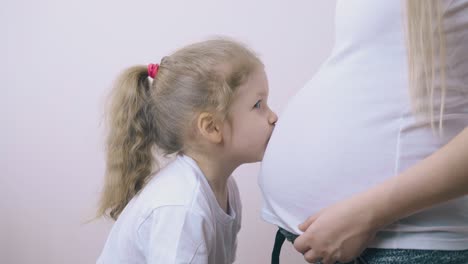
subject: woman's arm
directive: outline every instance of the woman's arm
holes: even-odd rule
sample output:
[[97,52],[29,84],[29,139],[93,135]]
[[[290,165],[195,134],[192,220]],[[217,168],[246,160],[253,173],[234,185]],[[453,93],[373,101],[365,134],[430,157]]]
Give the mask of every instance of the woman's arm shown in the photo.
[[304,253],[304,257],[309,263],[321,259],[324,264],[332,263],[336,261],[347,262],[358,256],[374,236],[376,231],[397,220],[434,205],[468,194],[468,128],[465,129],[441,149],[402,173],[365,192],[325,209],[306,220],[299,228],[306,232],[296,239],[294,246],[299,252]]
[[[468,194],[468,128],[466,128],[446,145],[432,155],[395,177],[390,179],[377,187],[369,191],[366,198],[375,212],[374,219],[376,226],[382,227],[399,219],[436,204],[450,200]],[[377,195],[382,198],[376,200]]]

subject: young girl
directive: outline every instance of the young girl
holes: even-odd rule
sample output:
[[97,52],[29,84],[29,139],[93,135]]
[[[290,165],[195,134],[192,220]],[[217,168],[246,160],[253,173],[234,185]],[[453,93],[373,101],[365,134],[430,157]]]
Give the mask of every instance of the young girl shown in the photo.
[[[110,127],[107,143],[107,168],[105,185],[100,204],[99,215],[107,215],[116,220],[97,263],[211,263],[216,264],[231,263],[235,260],[236,238],[241,222],[241,203],[235,181],[230,175],[240,164],[260,161],[278,117],[267,106],[268,84],[262,63],[249,49],[234,41],[219,39],[192,44],[163,59],[160,64],[132,67],[122,73],[115,86],[111,100],[109,119]],[[167,155],[175,153],[176,159],[154,174],[159,169],[153,151]]]

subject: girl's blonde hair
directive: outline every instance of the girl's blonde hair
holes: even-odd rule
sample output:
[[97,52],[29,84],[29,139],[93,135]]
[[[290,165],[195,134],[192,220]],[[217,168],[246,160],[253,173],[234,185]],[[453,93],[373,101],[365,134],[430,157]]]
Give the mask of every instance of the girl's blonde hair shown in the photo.
[[164,155],[182,153],[187,147],[187,140],[194,132],[193,122],[197,113],[208,111],[224,120],[234,92],[262,64],[255,54],[242,44],[228,39],[214,39],[187,46],[162,59],[158,72],[153,80],[149,79],[147,66],[135,66],[124,71],[117,80],[112,91],[107,115],[108,121],[107,154],[105,183],[98,210],[98,216],[108,216],[116,220],[126,205],[144,186],[151,176],[159,167],[153,155],[155,148]]
[[438,111],[439,134],[442,134],[446,89],[445,74],[446,70],[445,41],[443,25],[443,15],[442,4],[440,0],[406,0],[407,14],[407,31],[409,78],[410,95],[413,111],[417,115],[429,118],[431,127],[435,129],[435,112]]

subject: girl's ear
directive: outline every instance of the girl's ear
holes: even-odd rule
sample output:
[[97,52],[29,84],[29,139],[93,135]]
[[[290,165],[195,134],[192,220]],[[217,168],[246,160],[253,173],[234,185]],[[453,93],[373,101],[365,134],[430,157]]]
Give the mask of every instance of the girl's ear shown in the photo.
[[209,142],[217,144],[222,142],[222,137],[221,122],[212,114],[207,112],[203,112],[198,116],[197,121],[197,128],[199,132],[202,136],[203,137],[209,141]]

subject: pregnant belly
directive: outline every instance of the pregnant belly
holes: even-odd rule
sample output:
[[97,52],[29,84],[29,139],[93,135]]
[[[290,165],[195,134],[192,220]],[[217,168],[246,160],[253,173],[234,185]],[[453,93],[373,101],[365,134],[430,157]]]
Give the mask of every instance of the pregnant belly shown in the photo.
[[381,111],[375,111],[375,101],[368,101],[369,97],[350,96],[344,95],[347,91],[333,92],[315,89],[317,83],[312,82],[294,97],[281,115],[271,139],[263,161],[259,180],[269,212],[281,219],[293,219],[297,222],[303,221],[311,214],[326,206],[364,190],[394,174],[399,118],[399,112],[381,105]]

